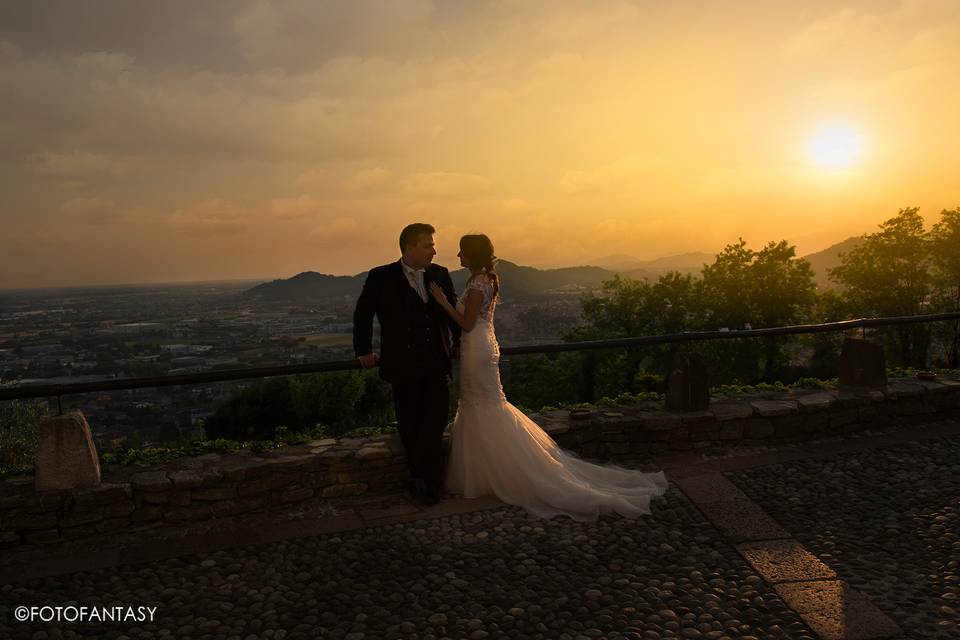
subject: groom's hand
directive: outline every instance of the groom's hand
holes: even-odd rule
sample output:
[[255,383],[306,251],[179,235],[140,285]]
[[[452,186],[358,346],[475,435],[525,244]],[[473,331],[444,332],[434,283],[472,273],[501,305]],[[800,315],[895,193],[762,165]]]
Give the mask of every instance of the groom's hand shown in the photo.
[[379,360],[379,355],[375,353],[370,353],[365,355],[357,357],[363,369],[371,368],[377,365]]

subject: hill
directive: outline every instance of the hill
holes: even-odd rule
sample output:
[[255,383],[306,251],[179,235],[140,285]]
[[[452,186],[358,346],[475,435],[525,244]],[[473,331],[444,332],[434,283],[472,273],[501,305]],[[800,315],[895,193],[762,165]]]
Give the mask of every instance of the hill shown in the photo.
[[[525,297],[566,293],[577,293],[600,286],[603,281],[613,277],[614,272],[591,266],[542,270],[502,260],[497,264],[497,271],[508,285],[503,289],[504,296],[516,296]],[[253,287],[243,292],[244,297],[263,301],[286,302],[301,302],[343,296],[358,296],[368,273],[363,272],[354,276],[333,276],[310,271],[298,274],[288,279],[279,279]],[[468,269],[462,268],[450,273],[455,287],[459,292],[463,288],[469,275]]]
[[838,285],[829,280],[827,269],[841,265],[840,254],[849,252],[861,244],[863,240],[859,237],[850,237],[821,251],[803,257],[810,262],[814,272],[814,280],[818,287],[822,289],[832,288],[837,289]]

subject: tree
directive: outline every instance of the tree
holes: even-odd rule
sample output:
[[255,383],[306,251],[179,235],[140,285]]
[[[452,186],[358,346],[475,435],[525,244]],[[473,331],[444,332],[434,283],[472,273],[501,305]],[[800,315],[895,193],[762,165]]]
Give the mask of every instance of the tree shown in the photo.
[[[714,263],[703,268],[703,292],[706,309],[704,329],[728,329],[771,327],[793,324],[808,316],[814,301],[815,289],[812,270],[808,261],[795,259],[795,248],[783,240],[769,243],[759,252],[749,249],[741,237],[737,243],[728,245],[717,255]],[[745,340],[736,342],[718,341],[705,345],[702,350],[710,362],[710,371],[720,379],[754,382],[760,378],[758,371],[760,356],[764,358],[764,377],[771,382],[779,374],[783,339],[771,337],[761,340]]]
[[[748,297],[751,303],[751,313],[760,327],[774,327],[795,324],[808,317],[815,298],[814,276],[810,263],[802,259],[795,259],[795,247],[789,245],[784,239],[779,242],[769,242],[765,248],[755,255],[748,272],[752,283]],[[772,382],[777,379],[782,358],[781,347],[782,339],[773,335],[764,339],[765,358],[764,373],[767,381]]]
[[[924,232],[924,224],[917,207],[904,208],[895,216],[880,225],[881,231],[863,236],[864,242],[847,254],[841,254],[841,265],[827,270],[830,278],[846,287],[844,294],[852,307],[864,315],[893,316],[917,315],[924,311],[931,288],[930,261],[930,244]],[[880,332],[896,347],[901,366],[925,366],[929,334],[929,326],[909,324]]]
[[[938,311],[960,311],[960,207],[953,210],[942,210],[941,220],[933,226],[929,235],[931,259],[934,268],[933,279],[937,290],[933,302]],[[952,369],[960,366],[960,320],[949,323],[938,323],[938,333],[942,335],[946,343],[945,364]]]

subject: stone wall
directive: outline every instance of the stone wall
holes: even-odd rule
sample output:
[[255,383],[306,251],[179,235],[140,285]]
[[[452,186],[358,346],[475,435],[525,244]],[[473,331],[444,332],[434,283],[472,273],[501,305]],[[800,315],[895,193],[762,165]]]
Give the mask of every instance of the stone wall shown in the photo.
[[[246,452],[226,455],[210,454],[153,466],[104,467],[101,486],[90,489],[36,493],[33,476],[8,479],[0,483],[0,549],[75,539],[113,531],[132,531],[269,509],[309,500],[340,502],[361,494],[401,490],[406,476],[406,462],[399,436],[395,434],[363,439],[320,440],[263,455]],[[725,398],[712,397],[709,410],[689,413],[668,412],[657,402],[595,410],[585,419],[576,419],[566,410],[532,416],[561,446],[584,457],[611,460],[728,445],[795,442],[830,435],[843,435],[863,429],[917,423],[960,415],[960,381],[892,379],[886,390],[860,393],[795,391],[787,393],[768,392]]]

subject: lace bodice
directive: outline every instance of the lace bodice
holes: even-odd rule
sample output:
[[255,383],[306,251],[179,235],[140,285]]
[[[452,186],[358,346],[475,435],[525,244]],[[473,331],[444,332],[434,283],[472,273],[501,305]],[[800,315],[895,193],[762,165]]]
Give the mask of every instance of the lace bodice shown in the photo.
[[491,324],[496,305],[496,299],[493,285],[488,276],[482,274],[477,276],[473,276],[467,283],[462,294],[459,299],[457,305],[462,314],[464,309],[466,296],[471,289],[475,289],[481,292],[483,296],[479,314],[479,317]]

